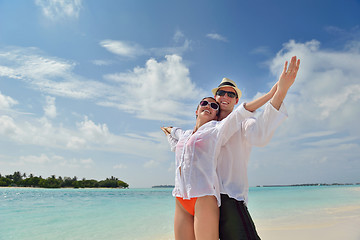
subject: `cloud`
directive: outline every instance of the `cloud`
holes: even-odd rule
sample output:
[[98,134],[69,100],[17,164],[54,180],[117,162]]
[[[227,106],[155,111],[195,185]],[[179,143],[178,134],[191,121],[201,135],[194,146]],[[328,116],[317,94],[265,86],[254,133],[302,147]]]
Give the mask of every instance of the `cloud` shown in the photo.
[[12,98],[8,96],[3,95],[0,91],[0,109],[9,109],[13,106],[17,104],[18,104],[18,102]]
[[215,33],[210,33],[205,36],[207,37],[214,40],[226,42],[228,41],[227,39],[219,34]]
[[20,158],[20,162],[30,163],[35,164],[41,164],[53,162],[47,155],[43,154],[42,154],[39,156],[30,155],[26,156],[21,156]]
[[175,43],[175,46],[155,48],[146,48],[136,43],[117,40],[112,40],[108,39],[100,42],[100,45],[110,52],[119,56],[133,58],[140,56],[155,56],[159,57],[159,56],[163,57],[165,55],[181,55],[185,52],[191,49],[191,45],[192,41],[186,38],[182,32],[178,30],[174,35],[173,39]]
[[134,43],[130,43],[122,41],[110,40],[104,40],[100,42],[100,45],[106,49],[110,52],[121,56],[130,57],[134,57],[147,54],[147,51],[144,49],[139,45]]
[[59,20],[71,18],[78,18],[80,13],[80,11],[82,8],[82,0],[35,0],[35,4],[39,6],[41,8],[43,15],[49,19],[54,21]]
[[105,97],[113,92],[112,87],[97,81],[86,79],[74,73],[73,70],[76,65],[74,62],[52,57],[45,56],[38,48],[26,48],[14,47],[6,50],[0,51],[0,76],[15,79],[19,79],[28,83],[31,87],[44,93],[48,94],[77,99],[96,99],[101,97]]
[[252,54],[255,54],[268,56],[272,55],[272,53],[271,49],[267,46],[260,46],[256,48],[251,51]]
[[185,36],[182,31],[178,30],[177,30],[174,35],[173,38],[173,39],[176,43],[185,38]]
[[21,130],[16,124],[13,118],[9,116],[5,115],[1,116],[0,117],[0,134],[1,134],[9,138],[15,138],[19,135],[21,134]]
[[128,167],[124,164],[118,164],[113,167],[115,169],[125,169]]
[[143,166],[146,168],[151,168],[155,167],[159,165],[159,162],[154,160],[149,160],[151,161],[147,161]]
[[[55,126],[48,118],[38,118],[31,116],[27,117],[25,122],[20,116],[14,118],[3,114],[0,118],[0,137],[10,142],[21,145],[31,146],[34,150],[37,147],[49,149],[54,149],[79,152],[84,151],[94,151],[120,153],[126,155],[139,157],[145,161],[151,158],[155,158],[159,162],[167,160],[163,153],[167,151],[167,145],[163,141],[164,137],[160,138],[158,135],[155,139],[152,135],[144,135],[139,137],[134,134],[130,136],[111,133],[106,124],[96,123],[85,116],[83,120],[75,124],[76,126],[65,128],[61,122]],[[43,156],[40,158],[28,158],[29,160],[24,162],[36,161],[41,162],[47,162]],[[63,165],[70,165],[75,166],[81,162],[66,160]]]
[[57,114],[55,103],[55,98],[50,96],[46,96],[46,106],[44,106],[44,108],[45,116],[50,118],[54,118],[58,115]]
[[[184,65],[180,56],[176,55],[166,55],[165,61],[159,62],[154,59],[147,60],[145,68],[137,67],[130,72],[126,73],[109,74],[105,76],[106,80],[117,82],[119,86],[125,94],[121,101],[116,103],[112,102],[104,102],[103,105],[112,105],[126,111],[135,113],[137,117],[145,119],[179,121],[178,117],[183,118],[193,116],[194,109],[193,101],[198,100],[199,96],[205,95],[201,89],[200,89],[190,80],[188,68]],[[186,104],[192,103],[190,106]],[[133,94],[126,94],[130,92]]]
[[[159,120],[180,122],[187,118],[192,117],[194,100],[198,101],[198,96],[204,95],[203,90],[198,88],[191,80],[189,76],[189,70],[183,62],[182,57],[174,54],[165,56],[165,60],[161,61],[152,58],[147,61],[144,67],[137,67],[130,71],[123,73],[117,73],[107,74],[103,77],[108,81],[97,81],[88,79],[74,73],[75,63],[67,60],[46,56],[35,48],[12,48],[5,51],[0,51],[0,76],[24,81],[34,89],[46,94],[76,99],[90,100],[101,106],[114,107],[132,114],[143,119]],[[47,116],[55,117],[56,111],[55,105],[48,104],[46,111]],[[11,101],[7,99],[7,104]]]
[[98,59],[100,60],[94,60],[91,62],[95,65],[100,66],[105,66],[110,65],[114,62],[107,60],[102,60]]
[[316,131],[326,131],[330,130],[340,132],[345,132],[351,135],[360,133],[360,129],[354,119],[360,118],[360,110],[358,106],[360,102],[360,84],[359,80],[360,72],[358,65],[360,61],[360,48],[356,51],[345,49],[340,51],[322,50],[318,41],[313,40],[305,43],[297,43],[294,41],[289,41],[271,62],[270,68],[273,74],[279,76],[284,62],[289,59],[293,55],[297,55],[301,60],[300,68],[297,80],[290,90],[288,98],[289,102],[288,108],[291,115],[295,115],[297,118],[291,121],[295,123],[288,131],[299,133],[307,130]]
[[[357,181],[353,169],[359,169],[360,141],[360,129],[356,119],[360,119],[360,83],[359,79],[360,73],[360,45],[352,41],[352,46],[359,46],[350,50],[347,44],[339,50],[322,49],[319,41],[315,40],[302,43],[291,40],[283,45],[283,47],[269,63],[269,68],[273,75],[278,77],[282,71],[285,60],[289,60],[295,55],[301,59],[300,67],[296,81],[289,91],[284,103],[289,113],[289,118],[280,126],[268,147],[254,150],[250,164],[250,169],[257,169],[251,173],[254,182],[280,183],[309,182],[333,181]],[[280,173],[277,169],[282,169]]]

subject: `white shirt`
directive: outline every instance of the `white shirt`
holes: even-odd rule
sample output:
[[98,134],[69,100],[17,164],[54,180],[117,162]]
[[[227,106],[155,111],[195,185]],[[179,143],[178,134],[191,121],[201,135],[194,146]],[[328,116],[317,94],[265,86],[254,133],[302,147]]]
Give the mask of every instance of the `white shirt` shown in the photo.
[[[252,117],[244,120],[241,125],[241,129],[231,136],[225,145],[222,146],[220,152],[217,157],[217,172],[220,183],[220,192],[238,200],[248,202],[248,191],[249,189],[247,171],[250,154],[252,146],[265,146],[271,139],[276,129],[287,117],[287,112],[283,104],[282,104],[278,112],[269,102],[266,106],[264,111],[256,118]],[[222,120],[223,122],[226,118]]]
[[245,109],[242,104],[233,111],[227,118],[222,121],[211,121],[201,126],[194,134],[192,130],[184,131],[178,128],[173,128],[168,138],[171,147],[176,153],[175,161],[176,165],[175,180],[175,187],[173,191],[173,196],[180,197],[187,199],[211,195],[217,197],[218,206],[220,206],[220,190],[219,181],[216,170],[217,164],[215,156],[218,155],[221,146],[225,144],[232,135],[240,130],[244,119],[252,114]]

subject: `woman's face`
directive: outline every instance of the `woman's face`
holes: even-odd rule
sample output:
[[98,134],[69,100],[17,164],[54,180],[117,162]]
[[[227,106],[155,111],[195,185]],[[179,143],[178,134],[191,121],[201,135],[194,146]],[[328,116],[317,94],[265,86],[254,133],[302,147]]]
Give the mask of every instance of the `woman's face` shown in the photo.
[[211,98],[204,98],[200,103],[196,112],[197,117],[204,121],[218,120],[217,119],[217,114],[219,110],[219,106],[215,100]]

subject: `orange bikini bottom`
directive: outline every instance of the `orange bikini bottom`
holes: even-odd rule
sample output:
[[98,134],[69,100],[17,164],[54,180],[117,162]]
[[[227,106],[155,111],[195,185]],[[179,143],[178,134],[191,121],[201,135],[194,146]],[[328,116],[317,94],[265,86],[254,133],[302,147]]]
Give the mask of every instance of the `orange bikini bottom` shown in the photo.
[[194,216],[195,210],[195,205],[197,198],[185,199],[178,197],[175,198],[180,202],[180,203],[186,210],[188,212],[193,216]]

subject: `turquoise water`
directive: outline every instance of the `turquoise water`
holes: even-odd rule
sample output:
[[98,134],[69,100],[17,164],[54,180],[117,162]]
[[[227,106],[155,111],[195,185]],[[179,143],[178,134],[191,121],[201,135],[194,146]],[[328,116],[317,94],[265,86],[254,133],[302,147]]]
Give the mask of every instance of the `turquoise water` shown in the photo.
[[[108,240],[115,239],[173,239],[173,228],[174,200],[171,194],[171,189],[42,189],[20,188],[0,188],[0,240],[23,239],[51,239],[55,240],[62,239],[104,239]],[[319,187],[287,187],[251,188],[249,196],[249,209],[255,221],[259,219],[273,218],[293,215],[299,212],[315,209],[338,207],[359,204],[360,194],[360,186],[321,186]]]

